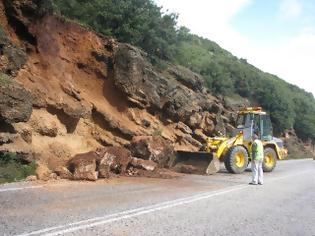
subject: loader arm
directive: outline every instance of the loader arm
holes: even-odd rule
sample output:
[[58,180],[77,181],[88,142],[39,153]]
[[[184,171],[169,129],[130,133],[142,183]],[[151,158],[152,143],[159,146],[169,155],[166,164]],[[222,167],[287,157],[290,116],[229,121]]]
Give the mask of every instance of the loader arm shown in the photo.
[[208,153],[209,152],[213,153],[216,158],[221,159],[222,157],[230,147],[238,145],[243,145],[243,135],[241,132],[234,137],[226,139],[218,138],[209,138],[207,141],[207,145],[206,149]]

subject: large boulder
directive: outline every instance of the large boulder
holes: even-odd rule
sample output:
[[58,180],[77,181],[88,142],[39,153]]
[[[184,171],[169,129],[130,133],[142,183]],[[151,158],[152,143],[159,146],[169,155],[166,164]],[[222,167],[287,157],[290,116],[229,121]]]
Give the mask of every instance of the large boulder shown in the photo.
[[133,156],[141,158],[145,160],[149,160],[153,161],[157,163],[159,167],[163,168],[164,167],[168,167],[170,162],[174,156],[174,148],[171,144],[170,142],[159,136],[137,136],[132,139],[130,146],[131,151]]
[[173,66],[167,69],[168,73],[175,77],[178,81],[192,90],[202,92],[204,84],[204,80],[202,76],[193,72],[187,68],[177,65],[178,66]]
[[7,37],[7,36],[1,27],[0,28],[0,46],[1,50],[0,63],[0,72],[6,74],[15,75],[16,73],[26,62],[27,57],[25,51],[12,43]]
[[[148,61],[144,52],[137,48],[126,44],[120,44],[115,55],[114,73],[115,71],[114,82],[117,89],[126,95],[129,101],[141,107],[149,108],[148,111],[160,111],[169,118],[177,122],[181,121],[186,123],[194,113],[208,109],[211,103],[206,95],[198,90],[194,91],[188,87],[178,82],[179,75],[175,77],[174,73],[158,73]],[[188,72],[184,75],[180,75],[185,78],[191,76],[198,78],[196,84],[192,82],[192,86],[195,86],[199,88],[197,84],[201,83],[201,76],[200,78],[192,72]]]
[[19,84],[13,80],[3,74],[0,74],[0,119],[8,123],[24,122],[28,121],[31,115],[32,111],[32,97],[30,93]]
[[98,173],[96,170],[96,162],[98,155],[94,152],[89,152],[87,153],[79,154],[75,155],[72,159],[70,159],[68,163],[68,167],[71,172],[73,175],[73,179],[76,180],[83,180],[96,181],[98,178]]
[[146,107],[152,105],[156,107],[161,108],[161,104],[159,92],[161,86],[167,86],[167,82],[157,74],[154,71],[151,64],[146,60],[146,55],[144,52],[137,48],[127,44],[120,44],[115,55],[115,63],[114,67],[115,77],[115,86],[121,91],[127,95],[129,100],[141,106]]
[[45,165],[40,163],[37,163],[36,172],[37,179],[45,181],[47,181],[51,179],[51,175],[52,173],[50,169]]
[[105,152],[102,156],[98,163],[98,167],[99,175],[100,178],[109,178],[111,174],[111,170],[118,172],[119,170],[119,166],[117,162],[116,161],[116,156],[111,154],[107,152]]
[[100,173],[103,178],[109,177],[110,172],[114,173],[115,174],[120,174],[124,175],[126,172],[128,166],[132,160],[131,152],[127,149],[123,147],[104,147],[106,148],[101,148],[96,151],[96,155],[98,156],[98,168]]
[[213,115],[208,112],[205,112],[202,117],[202,119],[199,125],[199,128],[203,130],[204,134],[210,136],[214,133],[215,129],[215,117],[217,117]]

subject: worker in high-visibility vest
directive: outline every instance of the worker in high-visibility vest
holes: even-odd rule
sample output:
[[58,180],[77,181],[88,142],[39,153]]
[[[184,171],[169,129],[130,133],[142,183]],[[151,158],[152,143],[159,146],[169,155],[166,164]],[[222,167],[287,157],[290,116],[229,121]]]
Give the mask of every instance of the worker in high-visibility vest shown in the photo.
[[263,171],[262,167],[264,155],[264,148],[262,143],[260,139],[259,138],[259,132],[257,131],[255,131],[253,137],[253,142],[251,148],[251,163],[252,177],[252,181],[248,184],[254,185],[258,185],[256,184],[263,185]]

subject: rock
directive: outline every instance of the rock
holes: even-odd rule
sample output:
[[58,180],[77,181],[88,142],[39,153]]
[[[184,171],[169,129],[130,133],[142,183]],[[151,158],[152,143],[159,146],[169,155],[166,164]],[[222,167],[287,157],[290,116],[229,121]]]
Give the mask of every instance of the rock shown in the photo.
[[147,107],[151,105],[161,108],[160,99],[158,92],[159,77],[154,71],[151,64],[146,60],[146,55],[144,52],[137,48],[127,44],[120,44],[115,55],[114,73],[115,85],[119,90],[126,94],[129,100],[130,101],[137,104],[142,107]]
[[215,125],[213,120],[213,116],[210,113],[206,112],[203,115],[203,117],[201,122],[199,126],[199,128],[203,130],[203,131],[206,135],[211,136],[213,133],[215,129]]
[[17,140],[18,136],[17,134],[5,133],[0,133],[0,145],[5,144],[12,143],[16,138]]
[[92,113],[92,117],[95,123],[96,123],[101,127],[106,130],[113,131],[119,133],[121,137],[126,139],[129,140],[136,134],[130,130],[119,123],[114,119],[113,120],[112,115],[109,114],[105,111],[103,111],[94,107]]
[[52,173],[48,168],[46,165],[42,164],[40,164],[38,163],[36,170],[36,175],[39,180],[47,181],[51,179],[51,175]]
[[3,73],[11,75],[15,75],[20,68],[26,63],[27,57],[27,56],[24,50],[20,48],[16,45],[11,42],[10,41],[2,28],[0,26],[0,44],[1,48],[0,65],[0,72]]
[[18,123],[12,124],[15,130],[22,138],[26,143],[31,144],[32,142],[32,130],[30,126],[26,123],[23,123],[22,122]]
[[175,122],[181,121],[185,123],[189,122],[191,116],[195,113],[202,111],[202,107],[201,106],[204,102],[205,97],[192,91],[187,88],[176,85],[169,84],[169,89],[165,93],[163,97],[167,98],[163,106],[163,114],[167,115],[170,118]]
[[89,103],[85,101],[77,102],[79,101],[74,101],[72,102],[68,101],[68,103],[62,103],[50,104],[50,106],[55,108],[59,113],[64,113],[64,115],[77,120],[81,118],[89,118],[91,115],[93,106]]
[[138,157],[145,160],[149,160],[153,161],[157,163],[159,167],[163,168],[164,167],[168,167],[169,163],[169,162],[174,154],[174,148],[169,141],[168,141],[161,137],[157,136],[136,136],[132,139],[130,147],[133,156]]
[[51,173],[50,176],[50,180],[57,180],[58,179],[58,175],[55,173]]
[[192,114],[189,118],[187,122],[188,126],[194,129],[195,128],[199,127],[202,121],[202,117],[203,119],[202,115],[196,112],[197,113]]
[[99,161],[98,168],[99,174],[99,178],[109,178],[110,176],[111,169],[115,170],[114,171],[119,168],[118,162],[117,164],[116,162],[116,156],[106,152],[103,156],[101,160]]
[[195,147],[196,147],[197,151],[198,150],[203,146],[202,143],[201,143],[197,140],[192,137],[193,136],[188,135],[185,135],[178,138],[180,139],[178,141],[183,144],[186,145],[191,145]]
[[193,72],[187,68],[178,65],[176,66],[169,67],[167,71],[173,76],[181,83],[191,89],[195,91],[202,91],[204,83],[204,80],[202,76]]
[[205,142],[208,136],[204,134],[202,130],[201,129],[198,129],[194,130],[194,135],[193,135],[196,139],[202,143],[206,143]]
[[76,180],[83,180],[96,181],[98,178],[98,173],[96,170],[96,161],[98,157],[95,152],[90,152],[86,153],[80,154],[75,155],[72,159],[69,160],[68,164],[68,168],[73,175],[73,179]]
[[123,147],[107,147],[99,149],[96,152],[97,157],[98,155],[98,160],[99,166],[103,167],[104,172],[104,176],[106,176],[106,172],[108,168],[107,166],[109,166],[111,171],[116,174],[120,174],[124,175],[126,172],[127,168],[131,161],[132,160],[131,153],[129,150]]
[[[27,0],[23,1],[17,0],[14,0],[10,1],[4,1],[4,4],[6,9],[6,13],[9,19],[13,21],[23,29],[29,27],[34,21],[38,19],[42,16],[46,14],[52,14],[53,6],[53,5],[51,0]],[[32,42],[34,36],[28,31],[26,29],[24,33],[25,34],[24,37],[25,37]]]
[[176,126],[176,128],[182,131],[183,133],[188,134],[192,134],[192,130],[185,124],[181,122],[178,122]]
[[81,94],[80,96],[80,91],[76,89],[74,85],[68,81],[66,83],[62,83],[61,86],[62,89],[65,93],[79,101],[83,100],[82,99]]
[[222,114],[223,109],[224,109],[223,105],[217,102],[218,103],[215,103],[211,104],[211,106],[209,110],[211,112],[217,114]]
[[129,100],[141,107],[152,108],[149,110],[162,110],[174,120],[184,122],[193,112],[201,110],[201,104],[207,104],[206,97],[201,94],[198,94],[185,86],[178,83],[172,75],[168,74],[170,78],[166,78],[163,74],[156,72],[151,64],[149,63],[145,53],[139,49],[127,44],[120,44],[116,52],[114,69],[115,73],[115,85],[121,92],[127,96]]
[[59,167],[61,168],[57,168],[55,171],[56,174],[62,179],[73,179],[73,174],[65,167]]
[[62,124],[61,123],[58,118],[57,115],[53,115],[49,113],[45,110],[34,110],[31,117],[29,122],[28,122],[35,132],[36,132],[44,136],[55,137],[58,135],[63,135],[67,133],[66,127]]
[[141,168],[148,171],[154,171],[157,167],[157,163],[154,162],[149,160],[145,160],[133,157],[131,162],[131,166],[132,165],[137,168]]
[[26,177],[25,181],[28,182],[29,182],[37,181],[37,176],[33,175]]
[[219,114],[217,114],[215,120],[215,127],[214,131],[215,131],[217,135],[224,136],[226,135],[226,130],[224,122],[221,115]]
[[151,125],[150,121],[146,120],[147,119],[142,119],[141,121],[141,125],[146,128],[149,128]]
[[30,93],[26,90],[19,84],[13,80],[9,80],[6,82],[2,83],[1,73],[0,75],[0,120],[10,123],[24,122],[28,121],[31,115],[32,111],[32,97]]

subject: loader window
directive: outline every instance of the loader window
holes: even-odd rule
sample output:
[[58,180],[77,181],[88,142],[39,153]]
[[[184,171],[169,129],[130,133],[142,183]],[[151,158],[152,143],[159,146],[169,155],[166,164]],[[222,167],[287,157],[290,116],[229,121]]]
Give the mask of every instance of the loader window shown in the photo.
[[262,133],[261,131],[262,137],[260,137],[264,140],[271,140],[273,135],[272,132],[273,134],[272,130],[272,126],[269,115],[262,115],[261,118],[261,129]]
[[253,125],[253,132],[258,131],[260,132],[258,133],[262,133],[260,131],[260,116],[259,114],[255,114],[254,116]]
[[251,127],[251,114],[240,114],[237,119],[236,127],[240,129],[241,128],[246,128]]

